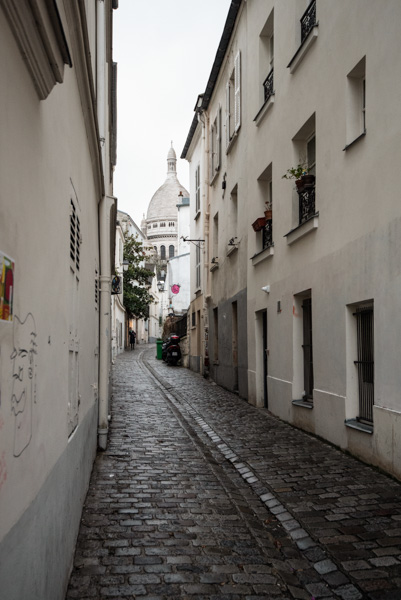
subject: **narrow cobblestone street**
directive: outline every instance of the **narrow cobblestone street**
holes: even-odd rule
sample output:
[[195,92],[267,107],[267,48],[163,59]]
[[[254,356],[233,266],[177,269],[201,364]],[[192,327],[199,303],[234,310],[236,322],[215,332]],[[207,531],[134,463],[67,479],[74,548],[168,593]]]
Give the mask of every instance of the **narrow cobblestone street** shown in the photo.
[[401,484],[313,437],[291,427],[187,369],[171,367],[155,359],[155,346],[139,346],[134,351],[119,355],[114,366],[112,417],[108,449],[97,456],[84,509],[67,599],[101,598],[194,599],[294,599],[401,600]]

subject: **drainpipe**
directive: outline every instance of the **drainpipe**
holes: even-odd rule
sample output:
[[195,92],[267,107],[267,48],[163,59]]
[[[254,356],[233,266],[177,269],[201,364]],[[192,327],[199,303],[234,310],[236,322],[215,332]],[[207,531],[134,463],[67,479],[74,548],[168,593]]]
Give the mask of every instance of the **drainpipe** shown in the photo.
[[209,124],[208,112],[202,110],[202,113],[198,113],[198,119],[202,124],[201,154],[202,160],[202,173],[204,173],[204,180],[202,188],[203,201],[202,204],[204,208],[204,230],[203,235],[204,241],[204,274],[203,313],[204,331],[203,342],[204,346],[203,351],[203,375],[206,376],[209,371],[209,362],[210,358],[208,354],[209,349],[208,344],[209,335],[206,335],[206,330],[209,330],[208,307],[208,298],[210,297],[209,244],[210,216],[209,195],[209,142],[208,138]]
[[[103,194],[100,202],[99,211],[100,272],[100,321],[99,326],[100,330],[99,337],[99,399],[98,422],[98,445],[100,449],[105,450],[107,445],[109,406],[109,378],[111,334],[111,275],[110,242],[110,221],[111,207],[115,200]],[[97,0],[97,77],[96,92],[98,123],[102,162],[102,169],[104,181],[106,173],[105,118],[105,108],[106,104],[105,97],[106,37],[105,26],[105,0]]]

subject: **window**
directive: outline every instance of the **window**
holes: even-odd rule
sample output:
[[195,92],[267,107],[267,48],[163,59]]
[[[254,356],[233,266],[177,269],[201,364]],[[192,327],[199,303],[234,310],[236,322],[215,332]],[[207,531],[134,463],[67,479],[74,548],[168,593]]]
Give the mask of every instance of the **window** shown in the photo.
[[346,144],[344,151],[352,144],[366,134],[366,60],[364,56],[350,72],[347,77],[346,115]]
[[167,259],[166,258],[166,247],[163,245],[161,245],[160,250],[160,258],[163,260]]
[[195,288],[198,289],[201,287],[201,253],[200,244],[196,245],[195,268],[196,272],[196,283]]
[[166,223],[165,222],[161,222],[163,223],[160,223],[160,227],[166,227]]
[[308,168],[308,175],[313,176],[308,178],[303,177],[300,186],[297,187],[297,198],[295,199],[293,223],[296,226],[300,225],[307,221],[316,214],[315,189],[316,165],[316,147],[315,124],[315,114],[313,114],[293,138],[296,164],[306,164]]
[[272,234],[273,230],[273,197],[272,174],[272,164],[271,162],[258,179],[260,193],[263,203],[261,207],[261,214],[264,214],[266,219],[266,224],[262,230],[262,250],[271,247],[273,244],[273,238]]
[[214,362],[216,363],[218,360],[219,355],[219,351],[218,320],[218,309],[217,307],[213,309],[213,321],[214,327],[213,350]]
[[234,67],[226,86],[226,145],[228,150],[230,143],[239,129],[241,124],[241,55],[239,50],[235,57],[234,63]]
[[170,245],[169,248],[169,258],[173,258],[175,253],[175,250],[174,245]]
[[157,223],[153,223],[153,228],[157,228]]
[[219,226],[219,217],[218,213],[216,213],[213,220],[213,256],[212,261],[218,259],[218,248]]
[[357,371],[359,399],[359,415],[357,420],[368,424],[373,423],[374,387],[374,323],[373,302],[358,306],[353,314],[356,320],[357,346],[357,358],[354,362]]
[[261,100],[260,104],[263,105],[270,97],[273,93],[273,81],[274,59],[274,11],[272,11],[269,16],[259,36],[259,78],[261,86]]
[[229,209],[230,227],[229,232],[230,238],[234,238],[234,242],[237,238],[238,226],[238,187],[236,184],[231,192],[230,197],[230,211]]
[[210,164],[210,179],[212,183],[216,175],[220,168],[221,154],[221,107],[219,107],[216,117],[212,125],[211,130],[211,141]]
[[312,299],[310,290],[308,290],[294,296],[293,314],[293,371],[294,375],[293,384],[293,398],[295,403],[301,403],[308,408],[312,408],[314,381],[313,358],[312,312]]
[[313,373],[313,356],[312,333],[312,310],[311,297],[304,299],[302,304],[303,316],[303,357],[304,379],[304,394],[303,399],[312,401],[313,397],[314,378]]
[[197,215],[200,211],[200,164],[198,164],[195,171],[195,214]]
[[[298,44],[300,44],[295,54],[287,66],[290,70],[291,73],[294,73],[316,40],[318,35],[317,26],[318,26],[318,22],[316,18],[316,0],[312,0],[303,14],[300,19],[300,26],[298,29]],[[302,4],[298,3],[298,7],[301,8]]]
[[169,224],[169,227],[174,227],[175,225],[175,223],[173,222],[169,222],[168,226]]

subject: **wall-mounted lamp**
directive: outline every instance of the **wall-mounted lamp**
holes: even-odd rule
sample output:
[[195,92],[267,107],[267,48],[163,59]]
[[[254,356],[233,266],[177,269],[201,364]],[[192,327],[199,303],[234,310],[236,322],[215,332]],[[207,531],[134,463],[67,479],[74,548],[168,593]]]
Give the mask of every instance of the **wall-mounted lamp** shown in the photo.
[[159,292],[163,292],[164,290],[164,283],[163,281],[159,281],[157,284],[157,285]]
[[267,286],[264,286],[261,288],[263,292],[264,291],[266,293],[270,293],[270,285],[265,285]]
[[126,271],[127,271],[129,266],[129,262],[128,260],[124,260],[122,264],[123,264],[123,270]]

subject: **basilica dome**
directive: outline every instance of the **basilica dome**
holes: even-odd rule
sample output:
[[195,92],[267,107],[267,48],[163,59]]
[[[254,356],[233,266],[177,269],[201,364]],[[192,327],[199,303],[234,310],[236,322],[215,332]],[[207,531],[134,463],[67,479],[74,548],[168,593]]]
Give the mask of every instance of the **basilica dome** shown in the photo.
[[189,197],[189,193],[180,183],[177,177],[176,168],[176,154],[172,146],[168,151],[167,160],[168,166],[167,177],[164,183],[158,189],[153,196],[149,204],[146,218],[147,222],[156,220],[173,218],[177,218],[177,205],[180,201],[179,196]]

